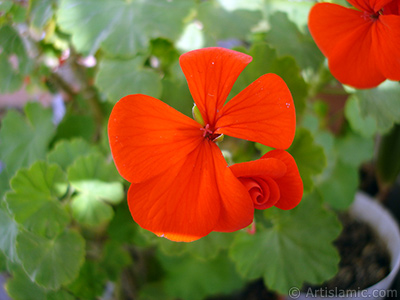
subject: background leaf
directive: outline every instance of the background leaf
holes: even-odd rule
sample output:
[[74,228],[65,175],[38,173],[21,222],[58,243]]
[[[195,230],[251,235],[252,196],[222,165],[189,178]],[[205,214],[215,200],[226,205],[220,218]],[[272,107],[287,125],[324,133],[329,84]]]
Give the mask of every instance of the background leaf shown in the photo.
[[0,52],[0,69],[2,70],[0,73],[0,94],[14,92],[18,90],[22,85],[24,77],[29,71],[31,66],[31,62],[28,56],[23,42],[17,31],[12,27],[8,25],[0,26],[0,49],[3,49]]
[[323,148],[317,144],[316,144],[312,135],[306,128],[301,128],[296,131],[296,135],[294,140],[291,146],[288,151],[294,158],[297,164],[301,177],[303,181],[304,191],[306,193],[311,191],[314,185],[313,180],[313,176],[321,173],[326,165],[326,157]]
[[324,59],[323,55],[318,49],[311,36],[300,32],[296,25],[292,22],[291,22],[286,14],[282,12],[277,12],[270,17],[269,20],[271,28],[267,34],[266,41],[275,46],[280,56],[287,55],[294,57],[301,68],[304,69],[310,68],[317,70]]
[[69,222],[69,216],[66,211],[61,205],[58,198],[66,193],[68,186],[65,175],[57,165],[48,165],[44,162],[40,161],[32,165],[30,169],[21,169],[11,181],[11,185],[13,192],[6,193],[6,201],[10,210],[14,215],[16,220],[19,224],[23,225],[25,229],[48,238],[52,238],[59,234],[66,226]]
[[18,234],[18,225],[9,213],[5,206],[6,205],[0,205],[0,249],[4,254],[11,262],[15,262],[17,260],[16,247],[15,249],[16,242],[16,238]]
[[[340,258],[332,242],[338,237],[341,227],[335,214],[323,208],[321,199],[314,193],[305,197],[295,210],[285,211],[273,208],[266,211],[266,217],[272,221],[273,227],[258,231],[253,235],[242,233],[238,234],[230,250],[230,256],[235,263],[240,274],[248,279],[263,278],[267,287],[286,295],[291,287],[296,287],[300,288],[305,281],[311,284],[318,284],[332,277],[337,271],[337,266]],[[324,228],[324,230],[317,230],[317,228]]]
[[[398,101],[400,97],[400,84],[397,82],[389,81],[387,80],[376,88],[373,89],[359,90],[354,93],[352,102],[350,103],[351,107],[347,108],[347,112],[346,117],[348,118],[353,130],[365,136],[371,136],[373,135],[375,127],[378,133],[386,133],[393,127],[394,123],[400,123],[400,101]],[[371,123],[373,119],[375,123]],[[368,126],[365,128],[362,126]]]
[[[50,109],[43,108],[40,104],[28,102],[24,109],[25,117],[13,110],[9,110],[3,119],[0,134],[0,160],[3,165],[2,176],[3,180],[9,181],[18,169],[22,167],[27,167],[35,161],[44,158],[46,154],[47,147],[54,133],[55,128],[52,122],[52,113]],[[3,183],[6,187],[8,183]],[[4,190],[1,190],[0,195]]]
[[105,93],[110,101],[114,103],[124,96],[134,94],[144,94],[158,98],[161,93],[161,76],[151,69],[143,67],[143,57],[136,57],[136,58],[129,60],[105,59],[100,63],[98,72],[96,77],[95,84],[98,86],[99,90]]
[[182,258],[159,256],[161,263],[166,272],[166,276],[162,284],[167,295],[176,298],[191,300],[199,300],[210,295],[223,294],[230,293],[243,287],[243,282],[235,271],[233,265],[226,256],[220,256],[216,259],[204,261],[197,260],[190,257]]
[[68,33],[72,34],[72,42],[78,51],[86,55],[95,53],[100,47],[111,55],[128,57],[136,55],[139,52],[145,52],[151,38],[162,37],[168,38],[174,40],[178,38],[183,29],[183,21],[188,14],[193,6],[193,1],[187,0],[164,1],[152,0],[145,1],[133,0],[129,1],[117,0],[88,0],[83,2],[78,0],[61,0],[57,16],[57,21],[60,27]]
[[13,277],[7,281],[7,283],[5,287],[8,293],[13,300],[39,299],[48,300],[72,300],[75,298],[73,296],[64,290],[59,290],[55,291],[49,290],[37,285],[26,275],[22,269],[18,268],[17,272],[13,272]]
[[235,39],[247,39],[252,28],[261,20],[262,16],[261,11],[256,11],[241,9],[230,11],[225,10],[223,6],[215,0],[201,2],[198,8],[198,19],[204,27],[203,30],[206,40],[206,45],[215,45],[217,41]]
[[81,156],[85,156],[91,153],[98,151],[96,147],[90,144],[84,140],[77,138],[79,139],[68,140],[64,140],[57,143],[53,149],[49,152],[47,156],[47,160],[51,163],[57,163],[63,170],[67,170],[67,169],[77,158]]
[[68,168],[68,178],[73,186],[79,193],[73,197],[71,205],[73,215],[80,223],[91,226],[96,226],[111,220],[113,216],[113,209],[108,203],[113,204],[117,204],[123,199],[124,195],[123,186],[114,165],[106,162],[104,157],[99,154],[95,153],[87,156],[78,158],[73,165]]
[[75,279],[84,260],[85,248],[85,243],[83,238],[75,231],[65,231],[53,239],[47,239],[41,236],[29,232],[25,232],[18,235],[17,242],[17,252],[23,267],[31,279],[35,281],[38,285],[51,289],[58,289],[62,284],[66,284]]

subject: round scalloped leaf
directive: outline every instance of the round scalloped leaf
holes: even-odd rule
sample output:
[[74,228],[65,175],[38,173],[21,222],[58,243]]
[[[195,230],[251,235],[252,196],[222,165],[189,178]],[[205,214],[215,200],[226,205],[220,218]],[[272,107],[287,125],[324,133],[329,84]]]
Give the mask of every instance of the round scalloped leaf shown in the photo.
[[72,43],[78,51],[86,55],[95,53],[100,47],[107,52],[114,56],[132,56],[144,51],[148,48],[150,39],[158,37],[164,37],[173,40],[177,40],[183,29],[183,21],[188,15],[194,4],[193,1],[183,0],[162,1],[156,0],[148,0],[144,1],[138,0],[88,0],[84,1],[76,0],[61,0],[57,16],[57,21],[61,29],[72,35]]
[[359,184],[358,175],[358,168],[353,165],[349,165],[338,160],[335,164],[332,171],[329,176],[317,186],[317,190],[319,191],[325,202],[329,203],[332,208],[339,209],[346,209],[353,203],[356,192]]
[[363,116],[361,113],[361,110],[359,106],[359,102],[357,98],[353,95],[346,101],[345,108],[345,114],[346,118],[349,122],[352,129],[356,132],[365,137],[371,137],[375,135],[377,131],[377,125],[375,119],[371,116],[367,115]]
[[358,168],[362,163],[372,159],[374,152],[374,139],[371,137],[364,137],[349,131],[342,137],[335,139],[336,146],[340,160],[345,163],[351,166]]
[[3,205],[0,205],[0,249],[10,261],[14,262],[17,258],[16,249],[15,251],[16,238],[18,234],[18,228],[17,224],[14,220],[10,215],[7,210]]
[[104,292],[107,279],[106,273],[101,267],[97,261],[87,260],[82,266],[78,277],[66,287],[77,299],[99,299]]
[[53,239],[47,239],[41,236],[28,232],[24,232],[18,235],[17,240],[17,252],[23,267],[29,277],[39,285],[49,289],[57,289],[62,285],[69,283],[77,277],[81,266],[84,260],[85,252],[85,242],[81,235],[74,231],[65,231]]
[[373,134],[375,128],[380,133],[386,133],[393,127],[394,123],[400,123],[400,84],[397,82],[389,81],[387,80],[378,87],[373,89],[359,90],[353,95],[352,102],[346,106],[346,117],[348,118],[353,130],[367,137],[373,135],[367,131],[371,129]]
[[30,24],[34,29],[39,30],[37,31],[42,30],[52,17],[54,13],[53,5],[54,7],[55,5],[55,0],[43,0],[39,1],[31,1],[30,4],[29,8]]
[[64,230],[70,219],[68,214],[57,199],[66,193],[68,186],[65,174],[58,165],[49,165],[42,161],[34,163],[29,169],[21,169],[11,181],[11,186],[13,191],[6,194],[6,201],[10,210],[14,215],[17,222],[22,225],[28,230],[40,235],[51,238],[57,235]]
[[106,94],[108,99],[112,102],[116,102],[123,97],[130,94],[145,94],[156,98],[160,97],[162,88],[161,81],[161,76],[151,69],[143,67],[143,57],[137,57],[131,60],[103,59],[100,63],[98,72],[95,81],[95,83],[99,90]]
[[297,62],[302,69],[305,69],[310,67],[317,70],[324,59],[324,57],[309,34],[302,34],[294,23],[290,21],[286,13],[281,12],[277,12],[270,16],[269,20],[271,28],[267,34],[266,41],[274,46],[277,50],[279,55],[288,55],[294,57]]
[[51,109],[45,109],[38,103],[28,102],[24,109],[26,118],[14,110],[9,110],[2,121],[0,132],[0,157],[3,167],[0,177],[2,181],[1,186],[8,186],[8,182],[19,168],[23,167],[27,167],[35,161],[44,158],[46,153],[48,144],[53,136],[55,130],[55,126],[52,122],[52,113]]
[[22,85],[24,77],[28,72],[30,68],[30,60],[28,56],[23,42],[17,31],[12,27],[8,25],[0,27],[0,71],[0,94],[14,92],[18,90]]
[[73,199],[71,205],[73,215],[80,223],[91,226],[96,226],[111,220],[113,215],[113,208],[108,204],[118,204],[123,199],[124,195],[123,186],[114,165],[106,162],[106,159],[101,155],[96,153],[83,157],[79,157],[68,169],[68,178],[72,186],[79,192]]
[[51,163],[57,163],[65,171],[78,157],[87,155],[96,152],[97,150],[95,147],[84,140],[80,138],[77,139],[69,140],[63,140],[56,144],[54,148],[49,152],[47,156],[47,160]]
[[305,192],[310,192],[313,187],[313,176],[321,173],[326,165],[326,158],[324,153],[324,149],[314,141],[312,134],[306,128],[301,128],[296,130],[296,134],[293,142],[291,146],[288,151],[294,158],[296,162],[302,179]]
[[234,270],[234,266],[226,255],[221,255],[214,259],[210,260],[197,260],[190,256],[182,256],[180,257],[157,255],[165,271],[165,278],[162,283],[165,291],[170,297],[188,300],[200,300],[212,295],[229,294],[243,287],[244,282]]
[[335,275],[338,269],[339,255],[332,243],[338,236],[341,230],[341,226],[335,214],[323,208],[321,201],[316,194],[311,194],[302,200],[299,206],[289,211],[285,211],[274,208],[265,211],[266,216],[272,221],[274,227],[258,231],[253,235],[245,233],[239,233],[230,249],[230,256],[235,263],[238,271],[247,279],[254,279],[262,277],[269,288],[283,294],[287,294],[290,288],[296,287],[300,288],[304,282],[311,284],[319,284]]
[[214,45],[219,41],[236,39],[245,40],[250,35],[251,29],[257,25],[260,20],[261,22],[262,15],[261,11],[253,10],[241,9],[229,11],[224,9],[224,7],[217,1],[204,1],[199,3],[197,19],[204,25],[203,31],[206,37],[209,41],[208,44]]
[[204,238],[190,243],[178,243],[165,239],[157,239],[156,241],[160,244],[160,248],[165,254],[170,255],[180,255],[185,252],[189,253],[195,257],[202,259],[213,259],[219,254],[222,249],[227,249],[232,242],[233,238],[233,234],[231,233],[212,232]]
[[22,269],[18,269],[17,271],[13,272],[12,278],[8,280],[5,287],[10,297],[14,300],[38,299],[49,300],[74,300],[75,298],[65,290],[56,290],[58,291],[47,290],[31,281],[31,280],[25,273]]

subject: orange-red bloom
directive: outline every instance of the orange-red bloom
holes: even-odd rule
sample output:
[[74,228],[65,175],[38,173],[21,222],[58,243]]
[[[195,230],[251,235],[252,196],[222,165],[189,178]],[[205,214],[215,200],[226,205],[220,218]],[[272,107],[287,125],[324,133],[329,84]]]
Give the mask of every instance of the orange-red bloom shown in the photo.
[[336,4],[326,3],[318,3],[310,11],[308,23],[311,34],[319,48],[327,58],[331,72],[340,82],[358,88],[374,88],[386,79],[398,81],[400,77],[400,0],[346,0],[357,9],[346,8]]
[[284,210],[291,209],[298,205],[302,197],[303,191],[303,184],[294,159],[288,152],[281,150],[274,150],[265,154],[261,159],[254,161],[236,164],[232,165],[230,168],[235,176],[242,182],[247,189],[252,199],[255,209],[265,209],[274,206]]
[[[203,120],[198,122],[180,113],[158,99],[139,94],[123,97],[114,107],[109,120],[108,131],[112,154],[118,170],[125,179],[132,183],[128,193],[128,203],[133,218],[141,227],[174,241],[194,241],[214,231],[228,232],[244,228],[253,221],[254,205],[247,189],[229,168],[215,140],[223,134],[258,142],[279,149],[286,149],[293,141],[295,130],[295,110],[290,92],[283,80],[278,75],[266,74],[258,79],[224,105],[227,97],[237,77],[251,60],[250,56],[231,50],[220,48],[207,48],[188,52],[180,57],[180,63],[187,80],[191,93]],[[286,164],[286,156],[279,165],[286,173],[291,174],[293,168],[297,169],[296,165]],[[278,182],[280,177],[270,177]],[[261,165],[262,170],[270,167]],[[297,204],[299,199],[292,200]]]

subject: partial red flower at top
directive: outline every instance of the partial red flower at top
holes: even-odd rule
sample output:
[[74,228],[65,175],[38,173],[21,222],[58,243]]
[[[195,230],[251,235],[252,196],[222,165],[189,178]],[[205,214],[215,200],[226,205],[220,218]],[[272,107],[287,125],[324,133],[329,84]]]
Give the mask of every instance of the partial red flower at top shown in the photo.
[[400,0],[348,0],[356,9],[343,7],[337,4],[325,3],[318,3],[310,11],[308,23],[310,32],[321,51],[327,57],[331,73],[342,83],[358,88],[372,88],[377,86],[386,79],[400,81]]
[[[268,74],[262,76],[225,104],[228,95],[239,74],[252,59],[249,55],[222,48],[206,48],[189,52],[180,56],[180,63],[195,103],[194,113],[196,121],[186,116],[161,101],[152,97],[139,94],[126,96],[116,103],[109,118],[108,131],[112,154],[118,171],[131,185],[128,192],[128,203],[133,219],[143,228],[174,241],[192,241],[207,235],[212,231],[230,232],[241,229],[252,223],[254,211],[254,204],[246,186],[235,175],[228,166],[216,142],[220,140],[224,134],[257,142],[279,149],[287,149],[293,141],[295,130],[295,109],[290,92],[283,80],[278,75]],[[280,165],[289,175],[296,165],[285,166],[284,158]],[[294,195],[293,202],[297,204],[301,195]],[[270,166],[262,166],[264,170]]]

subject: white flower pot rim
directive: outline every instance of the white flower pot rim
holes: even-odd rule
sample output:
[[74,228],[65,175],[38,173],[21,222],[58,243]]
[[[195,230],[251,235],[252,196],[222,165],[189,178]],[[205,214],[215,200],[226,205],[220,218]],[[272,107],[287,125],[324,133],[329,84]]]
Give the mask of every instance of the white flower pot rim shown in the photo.
[[398,292],[389,290],[400,268],[400,233],[398,224],[390,212],[379,203],[363,192],[358,192],[352,205],[349,210],[350,214],[357,219],[368,224],[381,239],[388,251],[391,259],[391,271],[384,279],[364,290],[355,291],[329,290],[321,289],[318,295],[312,294],[296,293],[287,297],[287,299],[296,299],[300,300],[313,299],[329,299],[333,300],[346,299],[358,300],[369,299],[383,300],[387,296],[400,296],[392,294]]

